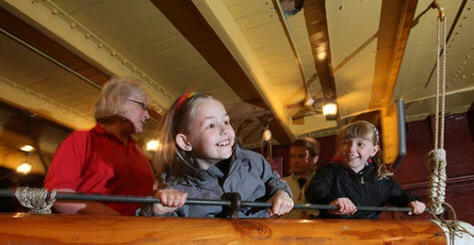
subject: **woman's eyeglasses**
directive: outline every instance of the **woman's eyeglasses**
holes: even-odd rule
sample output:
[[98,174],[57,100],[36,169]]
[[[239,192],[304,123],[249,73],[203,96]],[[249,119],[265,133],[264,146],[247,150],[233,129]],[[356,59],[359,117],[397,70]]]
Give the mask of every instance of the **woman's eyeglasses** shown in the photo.
[[139,105],[140,105],[140,106],[145,112],[147,109],[147,105],[145,103],[138,101],[129,99],[129,101],[133,102]]

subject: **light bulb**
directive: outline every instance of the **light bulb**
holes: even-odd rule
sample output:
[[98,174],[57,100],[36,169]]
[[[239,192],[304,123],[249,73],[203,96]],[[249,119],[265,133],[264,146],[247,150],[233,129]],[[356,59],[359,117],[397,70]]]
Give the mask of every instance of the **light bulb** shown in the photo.
[[32,167],[30,163],[25,162],[23,163],[17,167],[16,171],[19,173],[26,174],[27,174],[31,171]]
[[146,143],[146,150],[149,151],[157,151],[159,148],[161,144],[158,140],[151,140]]
[[337,111],[337,105],[335,103],[331,102],[327,103],[328,104],[323,105],[323,115],[325,116],[326,120],[334,120],[336,119]]
[[19,149],[25,152],[29,152],[27,153],[34,151],[35,149],[33,146],[29,145],[24,145]]
[[262,135],[262,139],[267,142],[269,142],[271,140],[272,136],[272,134],[269,128],[267,128],[263,131]]

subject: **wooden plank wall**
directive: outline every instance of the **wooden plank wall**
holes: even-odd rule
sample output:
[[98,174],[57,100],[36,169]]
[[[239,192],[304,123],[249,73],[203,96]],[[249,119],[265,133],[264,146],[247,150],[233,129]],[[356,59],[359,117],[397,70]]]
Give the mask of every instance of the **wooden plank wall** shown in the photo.
[[[448,182],[446,191],[447,195],[446,200],[455,208],[458,219],[474,224],[474,209],[471,204],[474,203],[474,131],[473,111],[467,113],[449,116],[446,118],[445,145],[447,156],[447,170]],[[397,179],[403,187],[410,190],[425,201],[429,201],[428,191],[430,186],[429,182],[430,173],[426,166],[428,161],[427,154],[432,148],[434,139],[432,117],[422,121],[407,123],[407,157],[400,167],[396,174]],[[382,218],[396,218],[405,216],[400,214],[390,216],[386,214]]]

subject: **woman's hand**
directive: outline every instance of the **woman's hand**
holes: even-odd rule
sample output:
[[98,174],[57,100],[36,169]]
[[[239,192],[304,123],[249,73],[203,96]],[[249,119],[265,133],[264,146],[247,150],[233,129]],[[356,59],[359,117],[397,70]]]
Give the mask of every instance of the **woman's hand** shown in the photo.
[[333,205],[338,207],[339,208],[335,211],[333,210],[329,211],[334,214],[343,215],[349,215],[353,214],[357,212],[357,209],[353,202],[348,198],[338,198],[334,200],[328,205]]
[[272,208],[273,209],[269,210],[270,216],[277,215],[282,215],[289,212],[293,208],[294,204],[293,200],[292,199],[286,191],[280,190],[279,190],[267,201],[272,204]]
[[158,191],[155,196],[161,200],[161,203],[157,203],[153,205],[153,210],[155,214],[159,215],[173,212],[174,211],[178,208],[183,206],[185,204],[188,194],[186,193],[181,192],[177,190],[169,188],[170,189],[164,189],[158,190]]
[[413,201],[412,201],[407,205],[413,210],[407,213],[410,215],[418,215],[424,212],[426,208],[426,205],[424,203],[417,200]]

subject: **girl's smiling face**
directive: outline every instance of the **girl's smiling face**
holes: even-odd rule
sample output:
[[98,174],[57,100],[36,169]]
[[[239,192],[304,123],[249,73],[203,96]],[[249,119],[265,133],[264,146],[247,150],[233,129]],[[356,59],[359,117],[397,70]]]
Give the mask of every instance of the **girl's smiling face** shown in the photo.
[[[235,135],[234,131],[230,123],[230,119],[223,105],[218,101],[211,99],[206,99],[196,104],[191,116],[192,120],[185,133],[181,133],[177,135],[177,141],[181,148],[186,151],[190,151],[196,161],[199,165],[201,169],[206,169],[220,161],[231,157],[232,153],[232,147],[234,143]],[[179,137],[181,137],[186,144],[183,148],[179,143]]]
[[378,150],[378,145],[375,145],[370,141],[364,138],[354,137],[356,138],[347,138],[342,141],[341,153],[344,164],[354,170],[356,173],[363,169],[365,165],[369,158],[375,156]]

